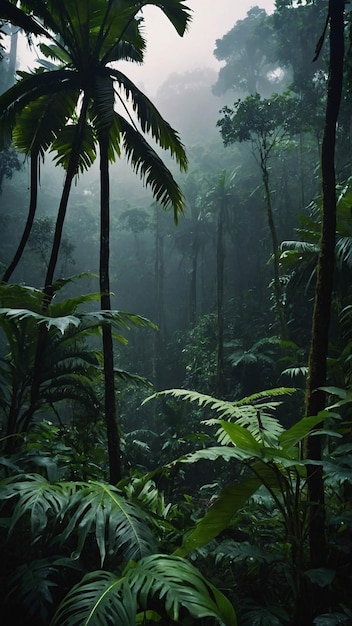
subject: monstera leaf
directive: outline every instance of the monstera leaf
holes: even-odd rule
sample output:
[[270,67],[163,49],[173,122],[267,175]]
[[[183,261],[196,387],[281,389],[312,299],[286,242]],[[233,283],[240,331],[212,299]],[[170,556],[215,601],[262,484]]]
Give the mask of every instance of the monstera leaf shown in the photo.
[[166,616],[175,623],[179,623],[183,617],[191,616],[194,620],[212,616],[217,622],[226,626],[237,626],[236,617],[232,606],[225,596],[212,585],[186,560],[179,557],[155,554],[142,559],[137,563],[129,563],[120,577],[104,571],[97,571],[86,575],[79,584],[72,588],[59,607],[52,622],[52,626],[92,626],[97,624],[104,626],[114,623],[120,626],[135,626],[137,613],[151,611],[155,619]]

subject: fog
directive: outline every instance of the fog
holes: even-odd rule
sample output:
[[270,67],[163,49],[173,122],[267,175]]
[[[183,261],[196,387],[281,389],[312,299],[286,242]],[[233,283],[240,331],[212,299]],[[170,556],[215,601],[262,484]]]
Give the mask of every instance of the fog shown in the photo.
[[195,69],[209,67],[218,70],[222,66],[215,58],[213,54],[216,39],[220,38],[233,27],[237,20],[244,19],[250,7],[257,6],[271,12],[274,7],[274,0],[219,0],[215,3],[211,0],[187,0],[186,5],[193,11],[191,24],[187,33],[181,39],[161,11],[155,7],[147,7],[144,12],[145,18],[145,34],[148,42],[145,62],[142,67],[132,67],[128,64],[129,75],[142,87],[148,95],[153,96],[169,74],[176,72],[181,73]]
[[[157,7],[148,7],[144,8],[145,26],[144,34],[147,40],[147,47],[144,65],[136,66],[130,63],[121,63],[121,68],[125,67],[128,74],[150,97],[154,96],[158,89],[165,81],[169,74],[187,72],[195,69],[208,67],[218,71],[222,64],[215,59],[213,54],[216,40],[220,38],[233,27],[237,20],[243,19],[251,7],[258,6],[270,13],[274,7],[274,0],[217,0],[215,9],[213,0],[189,0],[185,3],[192,11],[192,21],[187,32],[183,37],[179,36],[162,12]],[[21,68],[33,67],[36,56],[35,52],[29,49],[24,38],[19,47],[19,63]]]

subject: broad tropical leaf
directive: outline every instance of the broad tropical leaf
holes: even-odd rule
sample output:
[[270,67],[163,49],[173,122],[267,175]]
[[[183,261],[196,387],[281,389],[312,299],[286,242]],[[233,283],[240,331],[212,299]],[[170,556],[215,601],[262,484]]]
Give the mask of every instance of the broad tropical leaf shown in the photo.
[[74,558],[78,558],[84,548],[88,535],[94,534],[99,551],[102,566],[106,558],[115,560],[118,553],[122,554],[124,560],[138,559],[152,552],[155,548],[155,540],[147,521],[146,515],[135,503],[127,501],[118,489],[110,485],[103,483],[91,482],[93,483],[77,483],[77,488],[71,499],[65,514],[69,520],[67,526],[61,535],[61,541],[65,542],[69,537],[77,535],[77,546],[74,553]]
[[66,506],[71,492],[63,483],[53,484],[46,480],[43,476],[35,474],[16,476],[10,478],[3,481],[1,485],[0,496],[0,500],[8,500],[17,499],[11,518],[11,522],[9,532],[12,533],[15,527],[20,520],[29,521],[32,536],[34,538],[41,534],[47,526],[50,518],[59,517]]
[[128,587],[123,588],[122,581],[113,574],[105,571],[98,571],[86,575],[79,584],[72,588],[58,608],[50,626],[107,626],[112,623],[121,626],[135,626],[135,617],[137,610],[136,598]]
[[244,506],[249,499],[262,484],[262,480],[258,476],[250,475],[231,484],[221,491],[215,501],[205,515],[190,533],[185,536],[182,546],[176,549],[175,554],[182,556],[187,556],[191,551],[199,548],[218,536],[224,529],[228,528],[235,513]]
[[179,557],[156,554],[142,559],[137,563],[128,565],[120,579],[105,571],[93,572],[85,576],[81,582],[72,589],[61,604],[53,619],[52,626],[107,626],[113,622],[122,626],[135,626],[137,610],[147,611],[150,606],[161,616],[166,614],[173,622],[177,623],[188,614],[194,619],[212,617],[225,626],[237,626],[235,611],[227,598],[212,585],[187,561]]
[[15,570],[8,583],[9,591],[6,598],[15,598],[15,601],[21,603],[29,617],[37,620],[41,623],[47,623],[54,603],[53,590],[60,582],[60,573],[62,578],[66,569],[80,569],[79,565],[70,559],[57,556],[53,556],[49,558],[34,559],[19,566]]

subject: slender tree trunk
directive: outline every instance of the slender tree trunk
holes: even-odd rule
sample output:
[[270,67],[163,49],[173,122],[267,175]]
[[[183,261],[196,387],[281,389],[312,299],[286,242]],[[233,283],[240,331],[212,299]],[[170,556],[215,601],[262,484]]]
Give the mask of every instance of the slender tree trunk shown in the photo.
[[[108,446],[110,484],[116,484],[122,477],[121,464],[120,440],[117,417],[117,410],[115,392],[114,357],[112,331],[110,323],[102,326],[104,370],[104,387],[105,395],[104,399]],[[110,241],[110,196],[109,173],[109,161],[108,156],[109,138],[108,131],[102,131],[99,138],[100,158],[100,166],[101,210],[100,219],[101,223],[100,240],[100,282],[101,310],[111,310],[109,267]]]
[[[325,124],[322,151],[323,218],[322,223],[321,244],[317,270],[317,278],[313,316],[312,337],[309,361],[309,373],[307,382],[305,411],[307,416],[318,414],[325,407],[325,393],[319,390],[326,382],[329,329],[333,284],[335,253],[336,205],[335,156],[336,128],[341,98],[343,77],[344,39],[344,0],[329,0],[330,28],[330,65]],[[323,567],[326,563],[326,550],[324,500],[324,487],[321,467],[314,465],[307,467],[308,478],[309,501],[312,502],[309,534],[311,567]],[[307,448],[308,458],[319,461],[322,454],[322,442],[320,436],[309,437]]]
[[34,220],[37,206],[38,184],[38,166],[39,158],[37,153],[32,153],[30,160],[30,199],[28,215],[24,230],[19,244],[12,261],[11,261],[2,278],[3,282],[8,282],[10,278],[17,266],[21,258],[30,235]]
[[217,224],[217,357],[216,380],[216,393],[217,397],[221,398],[223,393],[223,352],[224,330],[224,317],[223,304],[224,282],[224,243],[223,239],[224,213],[223,201],[222,200],[219,209]]
[[192,243],[191,272],[190,276],[189,307],[189,316],[190,326],[193,327],[195,326],[197,318],[197,279],[198,257],[198,252],[199,248],[198,241],[198,234],[196,231]]
[[270,232],[273,252],[274,278],[274,288],[275,308],[279,323],[281,338],[285,339],[287,334],[286,329],[285,317],[283,310],[283,305],[281,299],[281,287],[279,273],[279,256],[278,239],[273,214],[272,202],[269,181],[269,176],[265,159],[261,158],[261,162],[262,178],[264,186],[267,210],[267,219]]
[[53,243],[45,280],[43,307],[44,312],[47,309],[54,295],[53,288],[53,283],[55,271],[57,264],[62,237],[63,228],[66,215],[69,198],[73,180],[77,173],[84,129],[86,121],[89,102],[89,95],[85,95],[83,99],[80,115],[77,126],[75,138],[70,157],[59,207],[56,222]]
[[[43,295],[42,312],[45,314],[49,306],[54,294],[53,283],[61,241],[64,222],[66,215],[69,197],[73,181],[78,171],[79,158],[84,127],[86,120],[87,112],[89,101],[89,97],[84,97],[76,131],[76,135],[70,156],[69,162],[66,173],[63,191],[60,201],[56,223],[52,248],[45,280],[45,285],[43,291]],[[38,329],[38,336],[31,388],[30,403],[28,408],[21,417],[20,426],[22,431],[26,431],[40,403],[40,387],[43,370],[43,359],[47,340],[48,330],[45,324],[41,324]]]
[[155,217],[156,231],[155,244],[156,252],[154,269],[155,271],[155,319],[159,330],[154,334],[154,376],[155,384],[157,389],[163,388],[164,384],[163,382],[165,377],[164,372],[165,368],[163,362],[163,353],[164,349],[166,332],[165,321],[164,298],[164,276],[165,272],[164,261],[164,239],[163,235],[160,231],[159,216],[160,208],[155,203]]

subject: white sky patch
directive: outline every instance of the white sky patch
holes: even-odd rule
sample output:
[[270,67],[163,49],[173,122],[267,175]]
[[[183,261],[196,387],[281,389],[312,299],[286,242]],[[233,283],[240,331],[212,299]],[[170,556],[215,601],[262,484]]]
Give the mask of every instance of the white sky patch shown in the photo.
[[[195,69],[209,67],[219,70],[222,64],[217,61],[213,55],[216,39],[219,39],[231,29],[239,19],[244,19],[249,9],[256,5],[270,13],[274,8],[274,0],[185,0],[185,5],[192,9],[193,17],[188,31],[181,39],[160,9],[151,6],[144,9],[145,25],[145,35],[147,39],[147,50],[144,63],[141,67],[130,63],[119,63],[119,69],[123,71],[143,89],[148,96],[154,97],[158,89],[172,72],[183,73]],[[22,70],[34,65],[35,54],[27,48],[26,43],[22,40],[19,47],[19,57]]]

